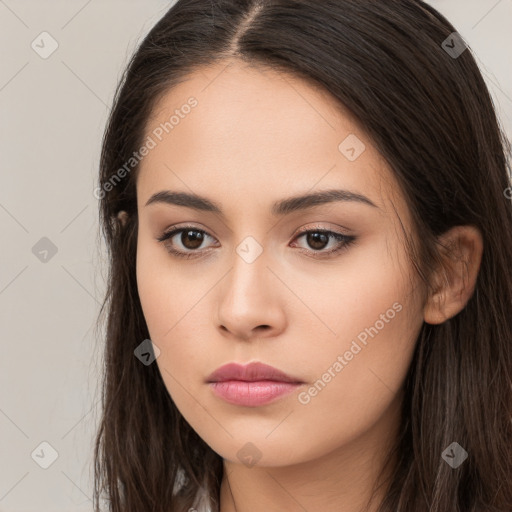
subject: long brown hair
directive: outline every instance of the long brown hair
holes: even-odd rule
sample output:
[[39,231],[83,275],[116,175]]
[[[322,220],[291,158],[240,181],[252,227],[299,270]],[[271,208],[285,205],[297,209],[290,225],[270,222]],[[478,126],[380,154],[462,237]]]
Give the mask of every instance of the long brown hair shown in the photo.
[[[420,243],[411,254],[415,268],[429,287],[429,276],[440,260],[437,237],[456,225],[472,224],[483,233],[484,251],[474,293],[463,311],[440,325],[423,324],[405,384],[401,434],[394,447],[397,463],[379,512],[510,512],[512,508],[512,276],[512,206],[510,198],[510,144],[501,128],[488,90],[469,47],[455,34],[456,30],[438,11],[419,0],[178,0],[145,37],[132,58],[117,89],[103,142],[98,189],[101,227],[109,255],[108,288],[99,319],[106,320],[102,412],[94,454],[96,512],[103,496],[113,512],[164,512],[189,510],[201,485],[207,486],[213,512],[218,510],[223,461],[185,421],[171,399],[156,364],[145,366],[134,356],[134,351],[149,335],[138,296],[135,272],[137,237],[136,174],[138,167],[133,155],[142,145],[146,125],[157,99],[194,70],[229,57],[287,72],[317,85],[332,94],[356,119],[391,167],[409,207]],[[454,441],[468,451],[468,459],[455,470],[442,459],[442,452]],[[129,214],[125,225],[117,217],[121,210]]]

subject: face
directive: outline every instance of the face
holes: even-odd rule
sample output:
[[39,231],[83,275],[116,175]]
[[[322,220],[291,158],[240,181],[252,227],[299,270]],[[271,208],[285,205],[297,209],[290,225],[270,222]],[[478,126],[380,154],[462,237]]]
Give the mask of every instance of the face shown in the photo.
[[[161,352],[156,361],[168,391],[180,412],[207,444],[225,459],[236,462],[250,459],[262,466],[282,466],[305,462],[352,445],[370,432],[384,431],[396,418],[401,391],[422,321],[423,295],[406,254],[398,213],[406,230],[411,230],[411,218],[392,172],[355,120],[326,93],[297,78],[231,61],[195,72],[160,99],[146,128],[147,154],[143,157],[137,178],[138,216],[137,281],[141,302],[151,339]],[[212,385],[210,375],[228,362],[243,365],[258,361],[287,374],[289,382],[276,382],[276,374],[252,371],[228,374]],[[314,199],[289,199],[337,190]]]

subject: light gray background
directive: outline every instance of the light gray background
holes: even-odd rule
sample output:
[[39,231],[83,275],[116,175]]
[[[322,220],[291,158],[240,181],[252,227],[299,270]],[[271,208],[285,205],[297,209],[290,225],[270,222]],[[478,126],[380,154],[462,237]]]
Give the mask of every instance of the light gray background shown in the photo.
[[[1,334],[0,383],[0,512],[92,511],[92,445],[99,413],[97,383],[102,341],[95,338],[94,326],[104,291],[104,247],[97,244],[97,201],[93,195],[98,167],[101,138],[116,84],[133,50],[145,34],[173,3],[168,1],[61,0],[44,1],[0,0],[0,41],[2,59],[0,69],[0,215],[1,237],[0,287]],[[431,4],[447,16],[474,51],[509,137],[512,137],[512,74],[509,61],[512,44],[512,0],[431,0]],[[44,60],[30,45],[45,30],[59,43],[56,51]],[[47,237],[56,247],[58,252],[43,263],[31,250],[42,237]],[[40,443],[48,442],[59,455],[46,470],[37,463],[49,459],[50,450]]]

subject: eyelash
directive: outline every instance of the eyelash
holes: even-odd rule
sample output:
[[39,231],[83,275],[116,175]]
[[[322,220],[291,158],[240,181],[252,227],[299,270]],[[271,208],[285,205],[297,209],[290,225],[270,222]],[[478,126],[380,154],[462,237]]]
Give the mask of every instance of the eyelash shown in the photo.
[[[328,235],[338,241],[341,245],[333,249],[324,252],[307,250],[303,248],[299,248],[300,252],[310,253],[311,257],[319,259],[328,257],[347,249],[351,245],[355,242],[356,237],[351,235],[346,235],[321,228],[302,230],[294,240],[306,235],[313,233],[320,233]],[[157,237],[157,241],[163,243],[170,239],[176,235],[185,231],[193,231],[214,238],[205,231],[192,226],[184,226],[174,229],[172,228],[164,233],[159,237]],[[185,253],[172,248],[166,245],[167,251],[174,256],[185,259],[199,257],[201,250],[191,250]]]

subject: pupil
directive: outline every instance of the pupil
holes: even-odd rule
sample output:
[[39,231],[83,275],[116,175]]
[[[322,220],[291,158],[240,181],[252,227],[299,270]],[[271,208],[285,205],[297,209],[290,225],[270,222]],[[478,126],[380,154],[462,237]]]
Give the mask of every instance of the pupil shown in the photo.
[[[312,248],[317,249],[323,249],[328,241],[328,236],[324,233],[311,233],[309,234],[308,235],[308,243]],[[316,245],[316,244],[320,243],[320,247]],[[319,239],[320,237],[321,241],[319,243]]]
[[[181,241],[186,248],[191,249],[195,249],[201,246],[203,236],[201,232],[195,231],[189,230],[191,231],[184,231],[182,234]],[[189,237],[187,238],[192,241],[191,244],[185,242],[185,237]],[[196,234],[196,236],[193,235]]]

